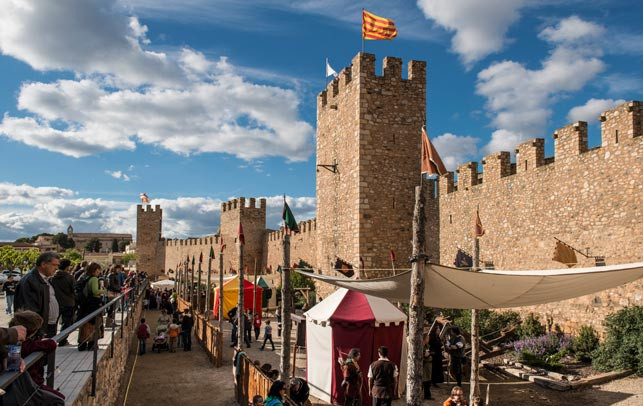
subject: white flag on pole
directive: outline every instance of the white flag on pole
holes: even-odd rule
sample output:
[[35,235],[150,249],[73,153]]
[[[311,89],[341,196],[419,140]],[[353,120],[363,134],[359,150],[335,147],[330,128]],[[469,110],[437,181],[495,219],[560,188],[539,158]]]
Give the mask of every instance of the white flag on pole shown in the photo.
[[333,77],[337,77],[337,73],[330,65],[328,61],[328,58],[326,58],[326,77],[333,76]]

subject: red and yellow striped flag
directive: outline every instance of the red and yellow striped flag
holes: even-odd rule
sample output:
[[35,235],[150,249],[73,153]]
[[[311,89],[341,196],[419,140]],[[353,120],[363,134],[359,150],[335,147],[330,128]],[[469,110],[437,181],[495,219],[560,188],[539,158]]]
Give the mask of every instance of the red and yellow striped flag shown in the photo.
[[389,40],[395,38],[398,32],[393,21],[389,19],[377,16],[363,9],[362,38],[369,40]]

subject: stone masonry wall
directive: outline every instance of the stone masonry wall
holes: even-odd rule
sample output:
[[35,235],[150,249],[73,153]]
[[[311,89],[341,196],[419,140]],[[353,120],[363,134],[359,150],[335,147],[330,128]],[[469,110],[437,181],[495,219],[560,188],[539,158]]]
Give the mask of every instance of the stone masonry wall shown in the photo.
[[[493,260],[496,269],[556,269],[564,266],[552,260],[556,237],[581,250],[590,249],[591,254],[605,256],[607,265],[643,261],[643,240],[640,225],[643,220],[643,134],[641,130],[642,102],[630,102],[602,114],[602,147],[587,149],[587,123],[577,122],[554,132],[555,157],[545,159],[542,138],[517,145],[515,173],[513,173],[508,152],[495,153],[484,158],[482,175],[477,173],[477,162],[462,164],[458,169],[458,182],[454,184],[452,174],[441,177],[439,187],[440,262],[452,266],[458,246],[471,252],[474,219],[477,205],[486,233],[480,240],[481,260]],[[564,330],[574,332],[581,324],[589,324],[600,330],[600,324],[606,315],[628,305],[643,305],[643,282],[639,281],[600,293],[562,302],[519,309],[521,313],[537,312],[543,321],[550,315]],[[577,255],[581,266],[594,266],[593,260]]]
[[[301,232],[295,234],[291,234],[290,243],[290,252],[291,264],[297,263],[300,259],[318,268],[317,253],[317,222],[315,218],[297,223]],[[268,232],[265,240],[264,251],[264,263],[268,272],[275,273],[278,266],[283,265],[283,242],[284,231],[282,227],[280,230]]]
[[410,255],[411,228],[408,219],[412,218],[414,199],[413,189],[419,182],[421,127],[425,122],[426,98],[426,67],[424,62],[412,61],[408,63],[408,79],[402,79],[402,60],[390,57],[384,58],[382,76],[375,76],[375,55],[360,53],[353,59],[351,67],[343,69],[338,76],[318,97],[317,134],[317,165],[337,164],[337,174],[319,167],[317,176],[318,264],[324,274],[333,274],[332,265],[338,256],[359,268],[362,259],[367,272],[358,271],[359,277],[370,278],[388,274],[389,270],[377,270],[390,267],[389,252],[392,248],[401,259]]
[[161,236],[162,228],[162,210],[158,204],[153,210],[151,205],[146,205],[145,208],[141,205],[137,205],[137,270],[140,272],[144,271],[151,277],[162,275],[165,265],[165,243]]
[[224,268],[226,271],[239,269],[239,258],[237,244],[237,239],[239,223],[242,222],[245,240],[244,253],[244,266],[248,267],[248,274],[253,274],[255,261],[256,260],[258,270],[262,269],[263,265],[263,254],[264,240],[266,232],[266,199],[260,199],[258,208],[255,198],[250,198],[248,203],[244,197],[240,197],[222,204],[220,233],[223,237],[223,241],[226,246],[224,253]]
[[[207,272],[208,260],[211,246],[216,254],[212,264],[212,273],[218,272],[218,259],[220,247],[219,237],[216,235],[210,235],[199,238],[177,239],[169,239],[165,240],[165,269],[169,271],[176,271],[177,265],[181,270],[185,266],[184,263],[189,255],[190,260],[188,265],[191,269],[191,257],[195,257],[195,263],[198,269],[198,261],[201,254],[203,255],[203,263],[202,268],[203,272]],[[176,275],[175,273],[169,273],[170,277]]]

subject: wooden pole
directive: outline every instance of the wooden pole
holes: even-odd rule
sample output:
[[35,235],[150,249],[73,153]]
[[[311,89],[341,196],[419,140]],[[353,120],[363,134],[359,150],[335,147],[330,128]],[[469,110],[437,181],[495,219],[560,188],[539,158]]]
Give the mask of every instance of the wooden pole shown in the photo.
[[212,261],[213,259],[211,255],[208,255],[208,269],[207,273],[206,292],[205,305],[204,312],[206,320],[209,320],[212,313],[210,308],[211,306],[210,299],[211,301],[211,275]]
[[197,295],[196,306],[197,310],[195,311],[201,312],[201,286],[202,266],[201,257],[200,257],[198,269],[197,288],[196,293],[197,291]]
[[186,300],[187,300],[187,290],[188,280],[187,276],[188,268],[188,261],[185,261],[184,264],[185,264],[184,269],[184,274],[183,293],[183,299]]
[[194,295],[194,283],[195,279],[194,266],[194,257],[193,255],[193,260],[192,267],[190,271],[190,279],[189,296],[189,300],[190,306],[193,310],[194,305],[193,301]]
[[256,303],[257,283],[257,260],[255,257],[254,262],[254,277],[253,296],[253,307],[252,311],[253,317],[256,312]]
[[280,379],[288,383],[288,375],[290,368],[290,344],[291,328],[290,305],[291,301],[290,286],[290,235],[285,231],[283,239],[283,256],[282,279],[282,303],[281,307],[282,331],[282,348],[280,358]]
[[219,257],[219,292],[218,315],[218,319],[220,331],[222,331],[223,323],[223,264],[224,256],[223,251],[221,251]]
[[[472,405],[475,397],[480,397],[479,382],[479,365],[480,361],[479,348],[478,314],[477,309],[471,309],[471,359],[470,382],[470,387],[469,404]],[[479,238],[475,235],[473,245],[473,262],[472,271],[477,272],[480,268]]]
[[238,246],[239,264],[238,274],[239,282],[239,289],[237,311],[237,336],[238,348],[242,348],[242,344],[244,340],[244,320],[243,315],[244,309],[244,267],[243,258],[244,244],[241,243],[240,239],[238,239],[237,246]]
[[424,297],[425,282],[424,277],[426,255],[425,250],[425,197],[422,181],[415,189],[415,203],[413,219],[412,273],[411,278],[411,289],[409,307],[408,354],[407,356],[408,374],[406,388],[406,404],[410,406],[421,406],[423,399],[423,388],[422,384],[423,372],[423,329],[425,316]]

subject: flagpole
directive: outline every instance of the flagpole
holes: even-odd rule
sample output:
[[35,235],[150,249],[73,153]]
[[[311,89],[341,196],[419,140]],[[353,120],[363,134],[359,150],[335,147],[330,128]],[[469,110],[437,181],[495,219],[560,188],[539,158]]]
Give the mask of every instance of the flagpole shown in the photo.
[[[239,267],[238,271],[239,283],[239,289],[237,311],[237,340],[238,348],[241,349],[244,338],[244,271],[243,266],[244,268],[243,257],[244,245],[241,239],[241,234],[240,234],[237,242]],[[241,230],[241,222],[240,224],[240,232]]]
[[197,310],[197,311],[201,313],[201,286],[202,266],[202,260],[201,262],[202,257],[202,253],[201,253],[198,270],[197,294],[196,304]]
[[[223,318],[223,260],[224,258],[223,249],[221,249],[219,259],[219,293],[218,312],[218,316],[219,328],[222,332]],[[220,237],[222,240],[223,236],[221,233]]]
[[[208,262],[208,267],[206,287],[206,295],[204,312],[206,320],[209,320],[211,313],[210,305],[211,285],[211,275],[212,263],[213,255],[209,255]],[[211,254],[213,254],[213,250],[211,246]]]
[[[480,360],[479,347],[479,325],[477,309],[471,309],[471,358],[470,381],[470,385],[469,404],[474,404],[474,398],[479,397],[480,393],[479,388],[479,364]],[[473,265],[470,271],[477,272],[480,268],[480,256],[479,237],[475,234],[473,244]]]
[[254,315],[256,312],[256,303],[257,283],[257,260],[255,256],[254,263],[254,277],[253,296],[253,308],[252,313],[254,319]]
[[361,49],[362,55],[364,52],[364,32],[363,34],[364,26],[364,13],[365,9],[363,7],[362,12],[362,26],[360,34],[361,36]]

